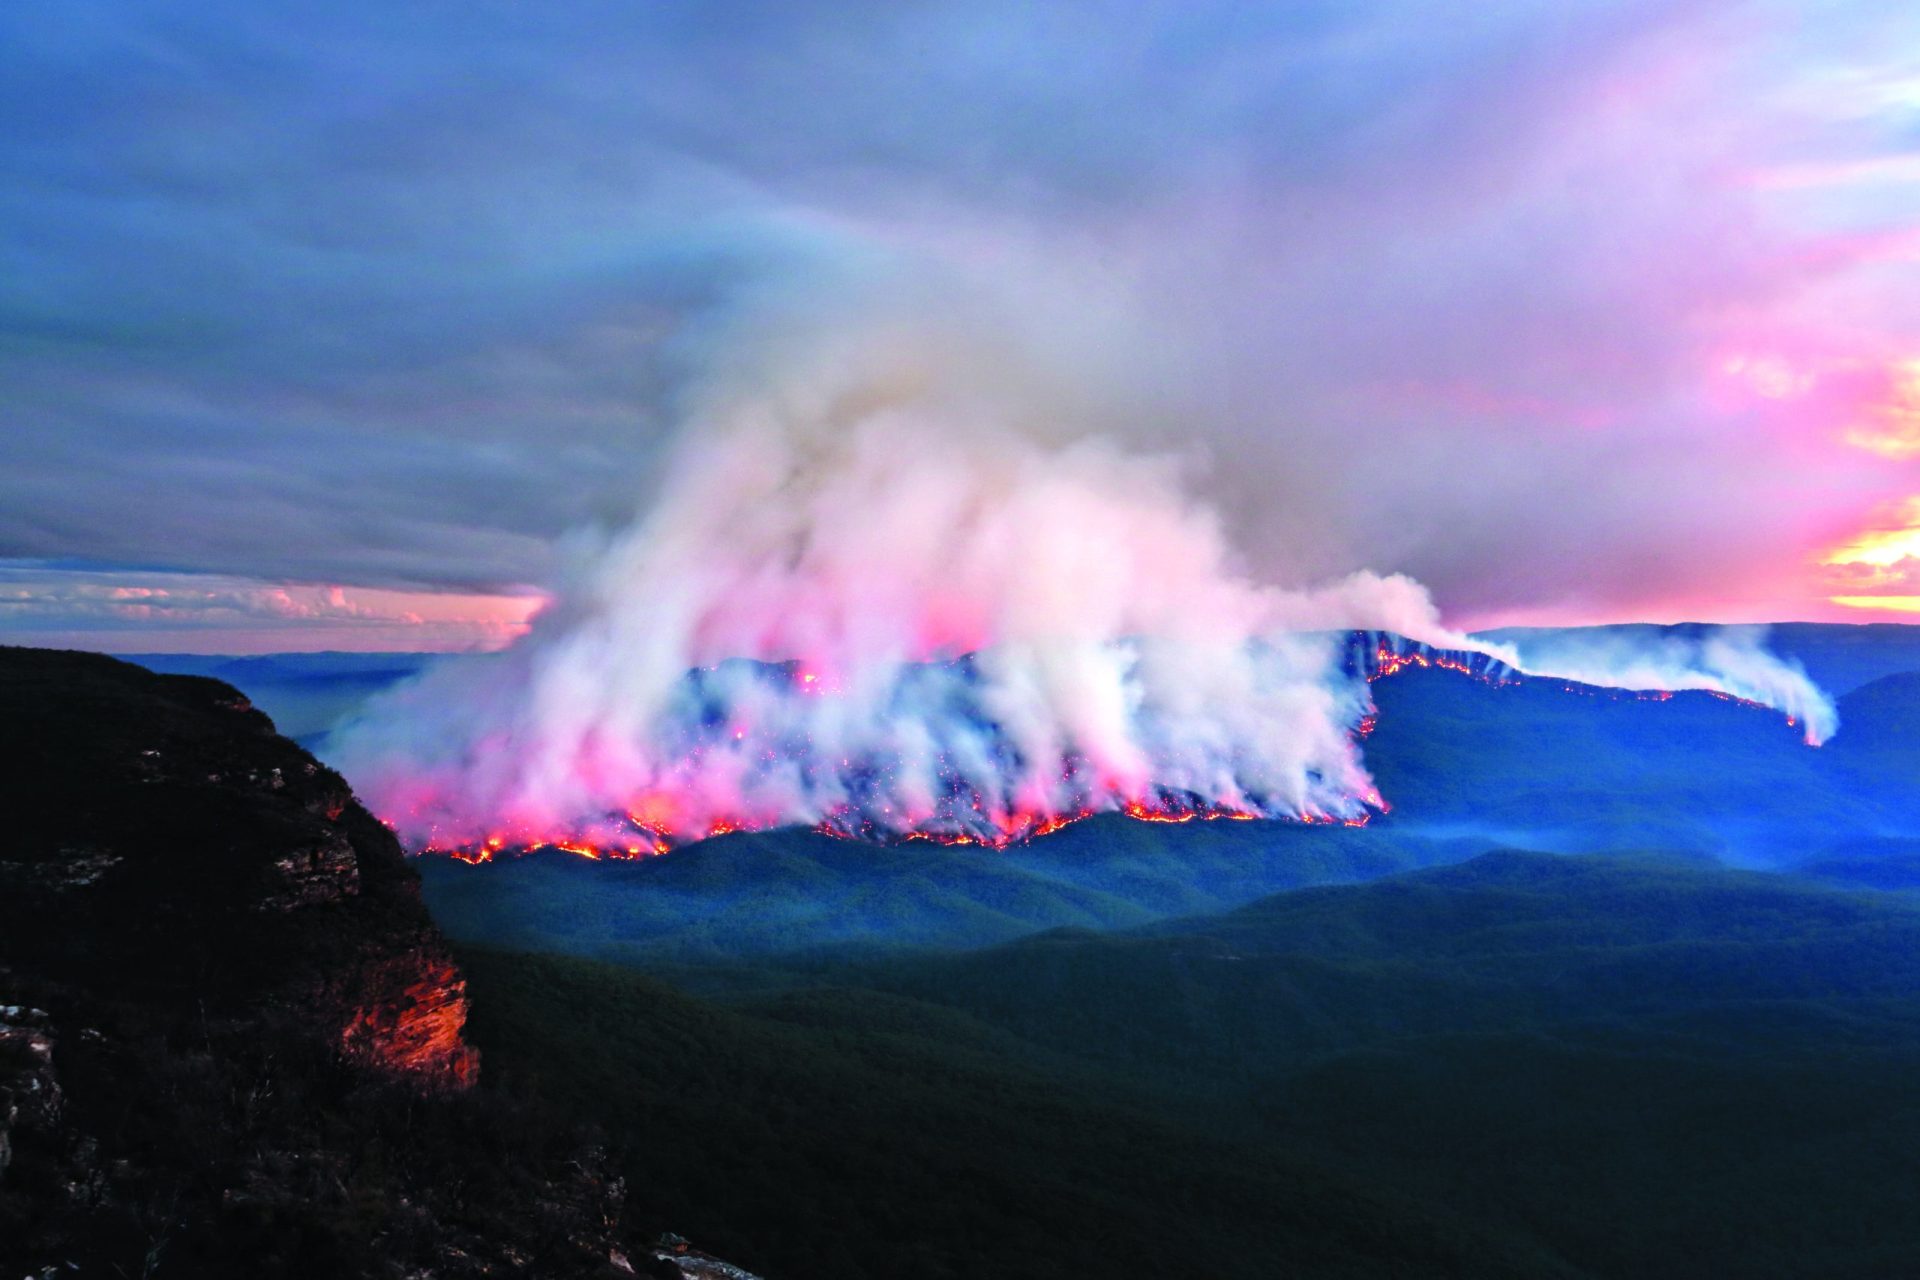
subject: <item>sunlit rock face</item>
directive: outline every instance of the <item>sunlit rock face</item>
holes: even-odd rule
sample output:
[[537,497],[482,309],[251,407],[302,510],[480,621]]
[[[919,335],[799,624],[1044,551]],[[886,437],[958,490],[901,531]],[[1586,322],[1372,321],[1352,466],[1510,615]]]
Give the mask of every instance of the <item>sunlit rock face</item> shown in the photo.
[[477,1080],[480,1056],[462,1038],[468,1010],[465,979],[450,960],[438,954],[404,953],[369,973],[364,1002],[353,1007],[341,1034],[341,1044],[348,1056],[403,1075],[464,1088]]

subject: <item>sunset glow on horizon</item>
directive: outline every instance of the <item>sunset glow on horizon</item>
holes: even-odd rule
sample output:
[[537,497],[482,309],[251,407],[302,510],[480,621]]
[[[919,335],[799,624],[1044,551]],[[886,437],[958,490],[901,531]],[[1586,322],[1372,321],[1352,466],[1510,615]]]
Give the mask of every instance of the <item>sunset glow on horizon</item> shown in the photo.
[[294,651],[393,652],[465,652],[501,650],[523,635],[547,599],[539,593],[502,594],[413,590],[328,584],[260,582],[228,576],[121,571],[80,572],[0,566],[0,623],[16,642],[124,653],[209,653],[243,655]]

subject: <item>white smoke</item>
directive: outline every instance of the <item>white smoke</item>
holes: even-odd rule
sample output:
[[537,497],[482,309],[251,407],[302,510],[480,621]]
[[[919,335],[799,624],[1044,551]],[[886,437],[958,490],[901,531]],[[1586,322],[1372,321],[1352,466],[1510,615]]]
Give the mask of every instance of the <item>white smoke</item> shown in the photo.
[[[1020,835],[1048,819],[1113,808],[1356,819],[1378,800],[1351,731],[1370,706],[1364,682],[1343,667],[1342,635],[1359,628],[1520,662],[1518,654],[1448,630],[1418,582],[1365,572],[1311,586],[1266,586],[1239,570],[1216,517],[1186,493],[1184,460],[1133,453],[1101,428],[1129,417],[1126,372],[1009,321],[991,326],[957,316],[806,326],[770,322],[765,309],[710,342],[709,375],[684,402],[681,434],[654,500],[631,526],[580,543],[551,606],[515,648],[489,659],[450,661],[378,702],[334,736],[333,753],[373,808],[416,845],[528,844],[563,838],[618,845],[657,831],[681,839],[731,827],[818,823],[876,834]],[[1813,729],[1816,692],[1743,637],[1710,640],[1698,652],[1549,658],[1532,670],[1647,688],[1710,688],[1789,708]]]
[[1813,682],[1799,662],[1782,658],[1764,648],[1769,628],[1760,625],[1702,628],[1698,634],[1646,633],[1637,629],[1530,632],[1515,640],[1501,643],[1483,641],[1485,649],[1525,673],[1602,686],[1632,689],[1713,691],[1780,710],[1803,731],[1809,745],[1820,745],[1838,729],[1838,713],[1830,697]]

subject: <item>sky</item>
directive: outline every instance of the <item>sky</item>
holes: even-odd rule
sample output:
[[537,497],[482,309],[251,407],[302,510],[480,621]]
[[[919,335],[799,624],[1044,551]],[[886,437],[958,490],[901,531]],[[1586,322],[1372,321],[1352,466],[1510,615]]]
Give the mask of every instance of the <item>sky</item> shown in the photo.
[[736,387],[797,331],[864,343],[963,341],[1023,372],[1013,403],[1041,436],[1099,438],[1181,478],[1251,579],[1293,589],[1362,569],[1417,577],[1457,626],[1677,620],[1920,620],[1920,9],[1893,0],[1426,3],[736,4],[70,3],[0,10],[0,640],[136,652],[494,648],[521,632],[577,548],[654,510],[715,386]]

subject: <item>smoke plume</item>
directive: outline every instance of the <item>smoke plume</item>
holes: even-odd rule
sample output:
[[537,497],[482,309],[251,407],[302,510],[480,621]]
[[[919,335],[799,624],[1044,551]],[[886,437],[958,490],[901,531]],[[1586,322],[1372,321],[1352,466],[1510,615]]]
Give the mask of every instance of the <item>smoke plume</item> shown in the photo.
[[677,443],[642,514],[628,527],[579,537],[550,606],[506,653],[446,661],[338,731],[331,750],[372,806],[415,846],[458,848],[566,842],[635,853],[729,829],[803,823],[855,835],[1006,841],[1103,809],[1167,818],[1233,815],[1359,821],[1380,804],[1354,734],[1372,704],[1346,639],[1355,631],[1390,633],[1435,648],[1487,655],[1518,669],[1634,688],[1707,688],[1787,709],[1817,738],[1832,729],[1831,706],[1744,633],[1712,635],[1692,649],[1516,651],[1447,629],[1424,588],[1406,576],[1362,572],[1324,583],[1258,583],[1241,570],[1214,514],[1190,495],[1195,459],[1145,454],[1120,442],[1153,395],[1112,351],[1148,356],[1135,336],[960,304],[871,308],[827,321],[822,307],[761,299],[685,343],[699,374],[679,398]]
[[1767,628],[1758,625],[1700,628],[1698,634],[1642,633],[1634,629],[1523,632],[1509,643],[1486,643],[1487,650],[1523,672],[1611,688],[1710,691],[1778,709],[1803,730],[1808,744],[1818,746],[1839,729],[1838,713],[1830,697],[1810,679],[1801,664],[1766,651]]

